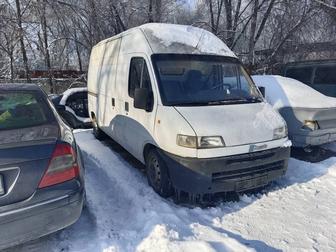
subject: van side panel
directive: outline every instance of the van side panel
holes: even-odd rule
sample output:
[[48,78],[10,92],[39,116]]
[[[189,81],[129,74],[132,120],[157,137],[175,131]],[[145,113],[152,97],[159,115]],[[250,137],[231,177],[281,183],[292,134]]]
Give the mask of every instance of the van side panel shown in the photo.
[[95,46],[92,50],[90,57],[90,60],[88,72],[88,103],[90,118],[91,116],[92,118],[91,113],[98,114],[97,105],[98,99],[97,99],[99,91],[99,80],[101,68],[101,66],[103,58],[105,46],[104,44],[100,44],[100,45]]

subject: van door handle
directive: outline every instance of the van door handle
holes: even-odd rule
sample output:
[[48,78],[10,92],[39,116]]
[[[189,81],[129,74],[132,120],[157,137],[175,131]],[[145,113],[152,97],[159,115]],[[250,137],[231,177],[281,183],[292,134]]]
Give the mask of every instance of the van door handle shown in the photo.
[[129,103],[127,102],[125,102],[125,111],[128,112],[129,112]]
[[112,106],[115,107],[115,98],[112,98]]

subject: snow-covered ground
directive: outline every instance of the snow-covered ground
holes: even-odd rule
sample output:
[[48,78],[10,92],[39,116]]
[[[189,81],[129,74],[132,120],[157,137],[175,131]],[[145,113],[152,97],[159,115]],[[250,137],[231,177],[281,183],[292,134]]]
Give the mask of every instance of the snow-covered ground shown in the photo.
[[79,221],[68,229],[31,243],[20,246],[9,251],[116,251],[177,251],[282,251],[336,251],[336,157],[314,164],[291,159],[287,175],[269,188],[265,193],[252,196],[242,196],[239,202],[224,202],[215,207],[205,209],[184,207],[176,205],[170,200],[165,200],[156,195],[148,185],[144,174],[138,168],[142,166],[132,159],[118,146],[109,141],[102,143],[94,139],[90,131],[81,131],[76,133],[76,139],[82,149],[86,166],[86,180],[88,205]]

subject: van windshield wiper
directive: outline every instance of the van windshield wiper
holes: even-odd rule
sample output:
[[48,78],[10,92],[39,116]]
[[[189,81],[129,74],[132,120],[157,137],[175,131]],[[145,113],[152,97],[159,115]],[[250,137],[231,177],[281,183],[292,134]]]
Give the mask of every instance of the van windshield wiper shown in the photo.
[[220,103],[232,103],[230,104],[235,103],[256,103],[264,101],[261,98],[257,97],[236,97],[234,98],[229,98],[222,101],[217,101]]
[[182,102],[180,103],[173,103],[169,105],[171,106],[206,106],[210,104],[210,102]]
[[169,105],[174,106],[199,106],[216,105],[220,105],[242,103],[253,103],[260,102],[264,101],[260,98],[256,97],[250,97],[246,98],[240,97],[231,97],[233,98],[228,98],[224,100],[215,101],[193,102],[189,102],[173,103]]
[[243,98],[228,98],[228,99],[217,101],[215,101],[209,102],[209,105],[216,105],[227,104],[244,103],[249,103],[249,101],[247,99]]
[[249,101],[249,102],[256,103],[263,102],[263,99],[259,97],[249,97],[245,99]]

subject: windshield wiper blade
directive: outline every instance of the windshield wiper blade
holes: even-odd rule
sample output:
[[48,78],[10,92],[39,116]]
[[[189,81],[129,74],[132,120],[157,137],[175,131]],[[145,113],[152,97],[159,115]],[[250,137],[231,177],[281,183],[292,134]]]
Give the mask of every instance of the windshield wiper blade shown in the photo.
[[250,102],[261,102],[264,100],[262,98],[258,97],[248,97],[250,98],[245,98]]
[[247,99],[243,98],[231,98],[227,99],[218,101],[213,101],[208,103],[212,105],[217,104],[221,104],[236,103],[243,103],[250,102]]
[[256,97],[251,97],[247,98],[243,97],[231,97],[233,98],[228,98],[224,100],[214,101],[195,102],[189,102],[173,103],[169,105],[174,106],[198,106],[217,105],[229,104],[240,103],[247,103],[256,102],[260,102],[264,101],[260,98]]
[[172,106],[204,106],[209,105],[209,102],[183,102],[181,103],[175,103],[169,104]]

